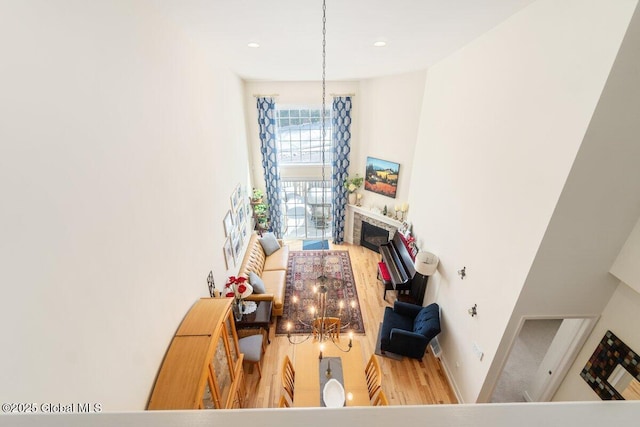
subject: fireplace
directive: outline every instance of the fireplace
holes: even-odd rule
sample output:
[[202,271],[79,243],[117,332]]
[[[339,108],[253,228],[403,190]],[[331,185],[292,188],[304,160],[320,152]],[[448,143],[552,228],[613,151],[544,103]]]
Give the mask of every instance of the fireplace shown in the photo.
[[361,246],[363,246],[375,251],[375,252],[379,252],[379,246],[383,244],[388,242],[390,237],[390,232],[385,229],[369,223],[365,221],[362,222],[360,241]]

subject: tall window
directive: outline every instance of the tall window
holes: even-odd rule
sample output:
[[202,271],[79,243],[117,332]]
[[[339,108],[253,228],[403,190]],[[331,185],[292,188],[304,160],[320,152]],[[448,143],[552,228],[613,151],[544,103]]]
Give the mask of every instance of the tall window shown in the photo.
[[[278,161],[280,165],[322,164],[322,131],[321,127],[322,117],[320,106],[285,106],[277,106],[276,115],[277,127]],[[330,109],[326,109],[325,116],[326,131],[325,138],[325,162],[331,165],[331,140],[331,126]]]
[[[282,199],[284,218],[282,231],[285,238],[320,238],[324,233],[327,237],[331,236],[332,218],[331,212],[332,208],[331,179],[330,172],[327,176],[325,184],[321,180],[321,170],[318,166],[322,164],[322,113],[321,106],[277,105],[276,112],[278,155],[278,165],[284,170],[289,168],[291,172],[282,174],[280,185],[284,194]],[[325,109],[325,163],[331,170],[332,156],[332,137],[330,109]]]

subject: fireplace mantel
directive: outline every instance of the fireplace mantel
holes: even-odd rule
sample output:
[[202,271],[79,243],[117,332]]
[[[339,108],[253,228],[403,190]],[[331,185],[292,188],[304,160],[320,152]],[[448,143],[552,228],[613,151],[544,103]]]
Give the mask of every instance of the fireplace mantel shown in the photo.
[[394,219],[390,217],[382,215],[382,214],[374,211],[367,208],[354,205],[348,205],[348,208],[355,212],[359,213],[363,216],[377,220],[392,226],[396,228],[402,228],[402,222]]
[[372,224],[386,229],[390,231],[390,238],[392,238],[394,234],[403,224],[399,221],[376,212],[364,207],[360,207],[353,205],[349,205],[347,206],[349,229],[351,231],[346,233],[347,238],[351,238],[350,244],[360,245],[360,235],[362,222],[363,220]]

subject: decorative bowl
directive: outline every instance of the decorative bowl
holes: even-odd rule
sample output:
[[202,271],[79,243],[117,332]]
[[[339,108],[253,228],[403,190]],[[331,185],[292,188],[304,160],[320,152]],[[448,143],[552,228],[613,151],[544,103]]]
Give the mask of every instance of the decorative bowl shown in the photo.
[[338,380],[334,379],[330,379],[325,385],[323,391],[323,399],[326,407],[336,408],[344,406],[345,398],[345,393],[344,389],[342,385]]

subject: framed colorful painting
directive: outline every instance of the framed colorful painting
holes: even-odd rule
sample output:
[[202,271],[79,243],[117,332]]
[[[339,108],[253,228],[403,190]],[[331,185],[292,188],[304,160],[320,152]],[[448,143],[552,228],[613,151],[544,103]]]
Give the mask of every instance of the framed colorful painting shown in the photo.
[[364,186],[365,190],[384,195],[388,197],[395,198],[396,196],[400,164],[393,162],[379,159],[367,156]]

